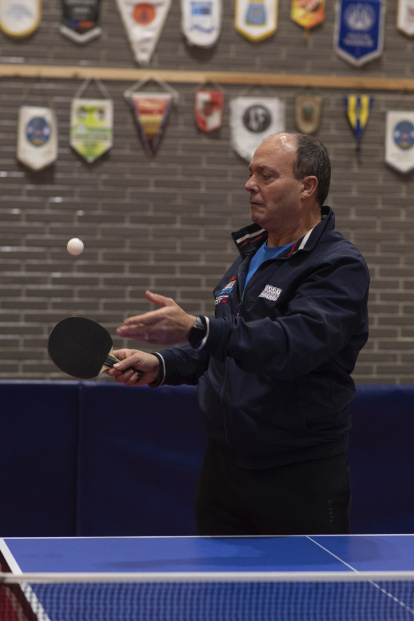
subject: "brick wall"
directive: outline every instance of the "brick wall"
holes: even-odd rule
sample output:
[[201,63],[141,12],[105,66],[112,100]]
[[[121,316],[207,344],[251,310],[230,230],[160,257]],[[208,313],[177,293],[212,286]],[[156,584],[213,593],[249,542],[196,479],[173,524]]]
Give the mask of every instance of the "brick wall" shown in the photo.
[[[105,85],[115,103],[114,144],[110,152],[91,165],[75,154],[68,143],[70,103],[83,80],[3,77],[0,83],[0,250],[1,254],[0,341],[0,379],[64,379],[48,359],[46,348],[48,332],[59,319],[72,314],[85,315],[101,322],[113,333],[124,317],[150,308],[143,295],[147,288],[173,298],[191,313],[213,313],[212,288],[236,255],[229,233],[249,221],[248,197],[243,188],[249,166],[230,148],[229,101],[234,96],[247,93],[279,96],[286,102],[286,130],[295,131],[294,103],[299,87],[248,87],[224,84],[226,103],[223,127],[213,135],[199,133],[193,119],[194,83],[171,84],[180,95],[166,128],[158,154],[151,160],[144,154],[131,113],[122,95],[132,82],[106,80]],[[323,98],[323,118],[317,135],[330,150],[333,167],[332,188],[328,202],[336,212],[338,229],[361,249],[369,263],[372,279],[370,306],[371,336],[353,375],[358,383],[398,384],[411,383],[414,358],[413,293],[414,238],[413,173],[401,175],[384,164],[385,112],[390,109],[414,109],[413,92],[373,91],[374,103],[359,156],[346,118],[343,97],[351,93],[338,88],[318,88]],[[290,0],[279,0],[279,29],[273,37],[254,45],[238,34],[233,27],[234,0],[223,0],[223,28],[218,44],[210,51],[188,48],[180,31],[180,3],[174,0],[150,68],[156,69],[290,74],[304,74],[303,87],[312,86],[312,75],[405,78],[414,78],[413,62],[414,41],[396,30],[396,1],[387,4],[384,56],[357,70],[341,59],[333,51],[334,1],[327,0],[326,20],[305,42],[301,29],[289,20]],[[82,47],[60,35],[60,1],[44,0],[40,29],[29,39],[13,40],[0,33],[0,64],[138,68],[130,50],[115,0],[102,0],[102,36]],[[51,104],[57,113],[59,132],[59,150],[56,164],[39,172],[32,172],[16,160],[17,110],[23,105]],[[86,251],[79,257],[71,257],[66,250],[66,242],[75,235],[83,239]],[[94,83],[84,96],[96,96]],[[128,345],[115,337],[116,346]]]

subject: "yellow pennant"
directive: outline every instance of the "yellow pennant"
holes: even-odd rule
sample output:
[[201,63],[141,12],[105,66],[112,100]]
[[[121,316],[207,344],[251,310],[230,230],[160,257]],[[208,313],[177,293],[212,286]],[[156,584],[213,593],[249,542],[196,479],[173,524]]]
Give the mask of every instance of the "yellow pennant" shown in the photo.
[[235,27],[237,31],[248,39],[253,42],[259,42],[272,35],[276,31],[278,15],[278,0],[235,0]]
[[369,115],[373,102],[373,97],[366,95],[351,95],[345,98],[345,103],[347,111],[347,116],[357,140],[357,151],[360,151],[360,143],[363,131],[368,121]]
[[325,0],[292,0],[291,9],[291,19],[300,26],[304,28],[304,34],[307,38],[310,29],[317,25],[321,24],[324,20],[325,14]]

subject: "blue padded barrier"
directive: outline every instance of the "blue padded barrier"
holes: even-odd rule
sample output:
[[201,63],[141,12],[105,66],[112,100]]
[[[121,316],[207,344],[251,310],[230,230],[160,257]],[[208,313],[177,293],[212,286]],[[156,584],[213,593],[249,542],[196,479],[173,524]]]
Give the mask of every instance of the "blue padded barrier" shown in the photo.
[[81,407],[78,534],[83,536],[128,535],[186,535],[195,534],[193,513],[195,484],[204,449],[205,439],[196,405],[193,387],[183,386],[178,388],[165,386],[156,389],[84,382],[81,392]]
[[[111,382],[38,382],[0,381],[0,391],[3,407],[0,417],[0,465],[3,476],[0,488],[0,536],[190,535],[195,533],[193,515],[194,489],[206,439],[197,409],[193,387],[130,388]],[[352,486],[351,528],[353,533],[414,533],[414,494],[412,488],[414,472],[414,386],[359,386],[352,408],[353,418],[349,452]]]
[[352,493],[351,528],[353,533],[414,533],[414,386],[358,386],[357,396],[352,406],[353,422],[350,439],[349,456],[351,471]]
[[77,467],[79,399],[79,387],[77,382],[52,383],[51,382],[0,382],[1,405],[0,424],[0,466],[2,474],[0,488],[0,536],[57,536],[74,533],[76,527]]

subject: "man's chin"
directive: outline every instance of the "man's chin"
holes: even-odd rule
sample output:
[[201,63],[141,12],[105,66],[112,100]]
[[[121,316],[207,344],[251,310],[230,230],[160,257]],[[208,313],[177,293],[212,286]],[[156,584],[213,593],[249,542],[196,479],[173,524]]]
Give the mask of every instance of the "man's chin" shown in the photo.
[[251,211],[251,218],[252,222],[264,228],[263,219],[257,211],[252,208]]

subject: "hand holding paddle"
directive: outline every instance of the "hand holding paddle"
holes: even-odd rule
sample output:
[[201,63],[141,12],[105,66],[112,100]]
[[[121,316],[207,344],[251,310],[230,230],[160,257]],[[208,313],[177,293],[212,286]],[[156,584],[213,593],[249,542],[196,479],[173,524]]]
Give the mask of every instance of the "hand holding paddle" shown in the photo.
[[[48,351],[51,359],[60,370],[76,378],[85,379],[91,379],[111,368],[120,361],[114,356],[112,339],[107,330],[98,323],[83,317],[68,317],[57,324],[50,333],[48,344]],[[142,378],[144,373],[139,369],[130,369],[133,373],[128,378],[130,382],[133,377],[135,383]]]

